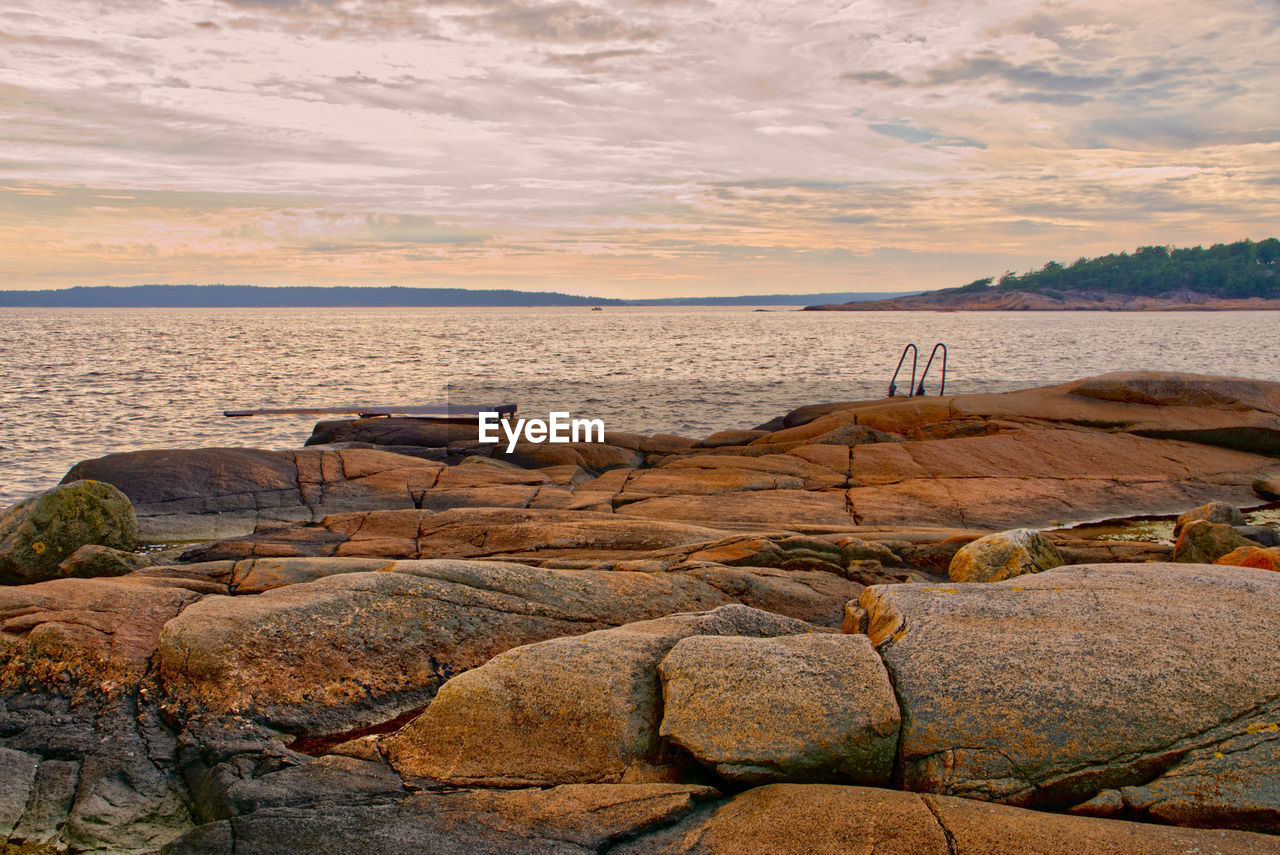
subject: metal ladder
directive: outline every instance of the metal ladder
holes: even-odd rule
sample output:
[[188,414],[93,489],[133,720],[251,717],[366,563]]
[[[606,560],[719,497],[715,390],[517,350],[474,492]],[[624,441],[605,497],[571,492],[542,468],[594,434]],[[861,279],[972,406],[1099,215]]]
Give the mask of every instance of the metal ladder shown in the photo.
[[917,362],[919,350],[914,343],[910,343],[905,346],[889,385],[887,397],[891,398],[896,396],[897,389],[896,382],[904,364],[908,351],[912,351],[912,377],[909,389],[909,396],[924,396],[926,392],[924,383],[927,376],[937,354],[941,349],[941,380],[938,395],[944,394],[946,378],[947,349],[944,343],[939,342],[934,346],[917,386],[916,377]]

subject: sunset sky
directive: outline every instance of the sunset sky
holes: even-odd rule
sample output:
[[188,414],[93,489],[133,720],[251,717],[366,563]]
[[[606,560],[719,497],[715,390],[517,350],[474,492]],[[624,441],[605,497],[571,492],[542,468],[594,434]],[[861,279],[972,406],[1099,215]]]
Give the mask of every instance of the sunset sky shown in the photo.
[[22,0],[0,4],[0,289],[143,283],[364,284],[540,289],[623,297],[933,288],[1147,244],[1203,245],[1280,234],[1280,4],[1273,0],[1158,0],[1154,2],[828,0],[463,0],[459,2],[293,0]]

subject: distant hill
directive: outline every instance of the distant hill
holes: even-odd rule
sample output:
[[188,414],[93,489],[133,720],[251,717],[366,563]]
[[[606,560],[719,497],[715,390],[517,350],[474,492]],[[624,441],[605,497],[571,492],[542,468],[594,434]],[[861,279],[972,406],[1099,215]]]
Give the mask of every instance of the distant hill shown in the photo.
[[847,302],[896,296],[899,292],[786,294],[629,300],[580,296],[554,292],[533,292],[513,290],[478,290],[455,288],[436,288],[329,286],[271,287],[217,284],[201,285],[82,286],[65,289],[12,291],[0,290],[0,307],[200,307],[204,308],[381,307],[482,307],[673,305],[771,305],[802,306],[822,302]]
[[46,307],[229,307],[291,308],[296,307],[414,307],[621,305],[621,300],[608,300],[551,292],[527,292],[512,290],[483,291],[454,288],[425,288],[336,286],[266,287],[242,285],[143,285],[139,286],[84,286],[58,290],[0,291],[0,305]]
[[1019,275],[1008,271],[997,281],[987,277],[963,286],[878,301],[806,306],[811,310],[1055,310],[1070,309],[1137,310],[1280,309],[1280,239],[1270,238],[1259,242],[1248,240],[1205,248],[1142,247],[1131,253],[1112,254],[1092,259],[1080,258],[1067,267],[1053,260],[1038,270]]
[[628,305],[736,305],[759,306],[775,305],[784,306],[805,306],[820,302],[855,302],[871,300],[878,300],[920,293],[921,292],[834,292],[832,293],[752,295],[724,297],[669,298],[623,301]]

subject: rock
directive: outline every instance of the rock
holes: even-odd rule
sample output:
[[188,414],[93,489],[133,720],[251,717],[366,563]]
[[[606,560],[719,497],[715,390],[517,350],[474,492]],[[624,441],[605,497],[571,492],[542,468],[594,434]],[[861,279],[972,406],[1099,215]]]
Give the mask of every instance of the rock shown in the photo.
[[7,841],[21,819],[28,803],[39,763],[39,757],[31,754],[0,747],[0,835]]
[[659,735],[681,747],[721,777],[736,784],[823,781],[887,784],[892,768],[900,719],[893,691],[881,661],[864,636],[808,635],[771,638],[697,636],[680,640],[659,664],[664,707]]
[[1235,734],[1220,744],[1191,750],[1163,775],[1151,782],[1124,787],[1116,794],[1122,807],[1121,815],[1140,815],[1162,823],[1191,826],[1219,826],[1273,833],[1280,827],[1280,783],[1274,771],[1280,766],[1280,741],[1277,737],[1277,715],[1273,710],[1236,722]]
[[1251,379],[1173,372],[1158,372],[1131,371],[1110,373],[1072,383],[1070,394],[1077,397],[1106,401],[1162,407],[1203,407],[1246,408],[1274,414],[1280,413],[1280,383]]
[[816,538],[800,536],[782,537],[748,537],[738,536],[707,545],[690,555],[691,560],[712,561],[732,566],[775,567],[786,569],[818,569],[842,575],[848,566],[848,560],[838,545]]
[[1238,534],[1229,524],[1204,521],[1193,521],[1184,526],[1174,545],[1173,560],[1177,562],[1211,564],[1224,555],[1242,547],[1254,547],[1260,545]]
[[604,513],[555,509],[458,508],[436,513],[424,511],[378,511],[329,515],[317,526],[305,526],[269,531],[199,547],[187,553],[185,560],[236,560],[252,557],[355,556],[397,558],[445,558],[550,556],[565,553],[621,555],[720,539],[723,531],[671,522],[658,522]]
[[1064,564],[1063,558],[1053,543],[1034,529],[1017,529],[982,537],[962,547],[954,556],[948,568],[948,577],[954,582],[995,582],[1031,573],[1042,572]]
[[848,424],[817,435],[807,441],[816,444],[823,444],[853,446],[869,443],[886,442],[902,442],[903,438],[897,435],[878,430],[862,425]]
[[[1067,808],[1088,802],[1103,791],[1133,786],[1158,787],[1192,751],[1220,752],[1197,798],[1196,825],[1230,826],[1273,815],[1280,803],[1273,770],[1230,748],[1248,722],[1275,722],[1280,714],[1280,663],[1267,653],[1280,635],[1280,576],[1263,570],[1178,564],[1067,566],[1002,582],[982,584],[876,586],[865,590],[858,601],[868,614],[868,634],[882,656],[895,687],[903,719],[899,756],[903,786],[912,790],[1050,808]],[[1266,728],[1255,732],[1263,741],[1280,737]],[[1253,793],[1260,800],[1243,805],[1241,793]]]
[[37,767],[28,803],[21,819],[10,835],[6,850],[42,852],[56,851],[60,825],[65,821],[74,803],[81,763],[73,760],[48,760]]
[[645,438],[639,443],[638,450],[646,454],[669,454],[687,451],[694,447],[696,440],[672,434],[656,434]]
[[208,539],[248,534],[261,522],[318,520],[328,513],[379,508],[415,508],[445,467],[440,463],[377,450],[352,449],[337,451],[310,449],[296,452],[225,448],[138,451],[111,455],[75,464],[64,480],[89,477],[112,484],[128,496],[136,509],[142,537],[154,542]]
[[446,683],[423,714],[382,744],[387,759],[403,775],[418,776],[462,786],[546,786],[564,783],[606,783],[672,780],[676,773],[661,750],[658,734],[662,708],[657,666],[679,640],[697,635],[739,635],[762,636],[801,634],[817,629],[809,624],[741,606],[727,606],[710,612],[676,615],[510,650]]
[[[749,570],[649,573],[548,570],[498,562],[452,561],[401,561],[374,573],[349,559],[329,575],[299,567],[312,581],[272,588],[260,582],[258,596],[208,596],[166,624],[156,652],[156,670],[165,687],[168,707],[178,718],[195,714],[242,715],[264,725],[301,734],[332,734],[383,722],[431,700],[439,684],[509,648],[677,612],[761,599],[778,608],[792,604],[803,614],[824,610],[833,624],[840,620],[841,598],[857,587],[838,579],[830,591],[786,589],[789,580],[755,579]],[[237,564],[236,578],[263,580],[295,572],[291,567],[260,572],[257,563],[242,571]]]
[[206,564],[187,565],[192,568],[227,564],[230,568],[227,593],[239,595],[258,594],[274,589],[313,581],[335,575],[363,572],[394,571],[397,562],[384,559],[349,557],[344,558],[273,558],[251,559],[235,562],[210,562]]
[[1223,523],[1233,526],[1241,526],[1246,524],[1245,518],[1238,508],[1228,503],[1215,501],[1206,504],[1186,512],[1178,516],[1175,522],[1174,533],[1175,538],[1185,525],[1193,521],[1202,520],[1217,523]]
[[616,445],[592,442],[560,443],[533,443],[521,441],[517,444],[512,452],[508,453],[505,445],[494,446],[492,452],[494,457],[514,462],[522,466],[533,468],[547,466],[573,464],[598,473],[617,468],[636,468],[642,464],[644,456],[640,451]]
[[1152,513],[1186,509],[1190,496],[1202,500],[1226,495],[1245,503],[1240,485],[1256,457],[1225,450],[1125,435],[1042,427],[1033,429],[1023,427],[989,435],[858,445],[851,450],[849,504],[864,525],[892,525],[905,517],[926,524],[960,528],[1050,524],[1132,514],[1138,507]]
[[[609,433],[606,443],[521,444],[509,459],[527,468],[623,474],[585,484],[550,476],[484,477],[478,464],[453,466],[340,441],[291,453],[228,449],[118,455],[78,465],[74,474],[109,479],[133,499],[149,540],[202,540],[247,534],[262,522],[317,522],[329,513],[389,509],[491,507],[596,511],[722,527],[804,531],[912,525],[960,529],[1038,527],[1135,513],[1171,513],[1215,498],[1241,506],[1254,498],[1248,484],[1275,462],[1270,450],[1280,449],[1280,415],[1271,409],[1274,389],[1251,381],[1180,375],[1135,374],[1110,376],[1024,392],[838,403],[803,407],[782,419],[778,430],[712,436],[691,450],[678,438]],[[432,451],[451,462],[476,452],[504,459],[506,449],[457,439],[444,435],[417,439],[446,446],[383,445],[378,447]],[[418,420],[372,419],[343,424],[389,433],[371,438],[407,443],[403,430],[427,430]]]
[[303,807],[268,808],[195,828],[162,850],[167,855],[231,855],[236,852],[264,855],[293,855],[300,852],[362,851],[384,855],[471,855],[482,852],[509,855],[591,855],[609,849],[613,844],[676,821],[716,794],[707,787],[661,784],[571,785],[544,790],[426,792],[409,794],[399,799],[337,801],[329,800]]
[[72,481],[27,499],[0,512],[0,584],[20,584],[56,578],[63,574],[58,565],[86,544],[96,544],[130,551],[137,546],[138,525],[128,498],[112,486],[94,481]]
[[1262,475],[1254,479],[1251,486],[1254,492],[1259,496],[1270,501],[1275,501],[1280,500],[1280,473],[1271,473]]
[[756,608],[826,627],[839,628],[842,616],[841,601],[859,595],[864,585],[847,578],[847,574],[836,575],[829,572],[804,569],[733,568],[690,561],[679,565],[673,571],[704,581],[729,599]]
[[84,578],[118,576],[151,566],[151,561],[147,556],[94,544],[81,547],[58,566],[59,576]]
[[646,499],[619,506],[617,510],[619,515],[708,526],[717,525],[733,528],[748,526],[765,527],[774,530],[785,527],[826,526],[849,528],[859,523],[851,512],[844,491],[770,490],[719,493],[708,495],[676,495]]
[[[173,775],[176,743],[151,706],[138,705],[130,695],[113,694],[110,698],[81,698],[69,703],[47,685],[36,694],[8,697],[9,714],[4,716],[6,742],[26,755],[16,771],[0,757],[0,802],[16,783],[20,792],[33,760],[39,763],[29,781],[29,793],[15,827],[1,830],[7,839],[6,852],[95,852],[134,853],[153,852],[192,824],[183,783]],[[4,776],[13,770],[22,776],[13,783]]]
[[1240,547],[1215,560],[1213,564],[1249,567],[1274,571],[1280,571],[1280,548],[1275,547],[1265,548],[1254,545]]
[[0,690],[51,689],[67,693],[110,693],[138,683],[145,673],[163,625],[200,596],[184,587],[182,580],[125,577],[109,579],[57,579],[24,586],[0,587],[0,632],[5,642],[0,647]]
[[344,442],[356,442],[387,446],[447,447],[451,442],[463,441],[473,443],[479,439],[476,422],[446,422],[435,419],[407,417],[374,417],[357,419],[321,421],[315,425],[311,437],[306,441],[306,446]]
[[1271,547],[1280,546],[1280,531],[1276,527],[1265,525],[1235,525],[1234,530],[1240,535],[1265,547]]
[[1057,815],[961,799],[851,786],[777,784],[748,790],[707,810],[689,813],[674,824],[627,841],[610,851],[619,855],[842,855],[853,852],[911,855],[1059,855],[1085,852],[1112,855],[1184,855],[1189,852],[1246,855],[1280,852],[1280,840],[1271,836],[1232,831],[1173,828],[1139,823]]
[[716,432],[697,442],[695,447],[704,448],[716,448],[720,447],[746,445],[754,440],[768,435],[768,431],[758,430],[748,430],[736,429]]

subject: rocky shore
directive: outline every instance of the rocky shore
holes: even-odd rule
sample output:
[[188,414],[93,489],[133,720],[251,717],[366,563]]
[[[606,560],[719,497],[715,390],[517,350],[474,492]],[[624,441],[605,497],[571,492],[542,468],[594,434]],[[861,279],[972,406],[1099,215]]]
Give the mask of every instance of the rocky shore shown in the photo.
[[807,306],[806,311],[1176,311],[1227,311],[1280,310],[1280,300],[1257,297],[1243,298],[1222,298],[1191,291],[1176,291],[1150,296],[1088,291],[1059,291],[1048,293],[1025,291],[996,291],[992,288],[970,293],[956,288],[943,291],[878,300]]
[[[1012,393],[806,405],[757,428],[693,437],[607,433],[604,443],[518,445],[511,453],[476,442],[474,427],[391,417],[321,423],[301,450],[177,449],[111,455],[75,465],[60,487],[0,513],[0,828],[11,853],[703,853],[1280,853],[1280,532],[1280,383],[1135,371]],[[1101,539],[1074,524],[1126,516],[1175,517],[1176,540]]]

